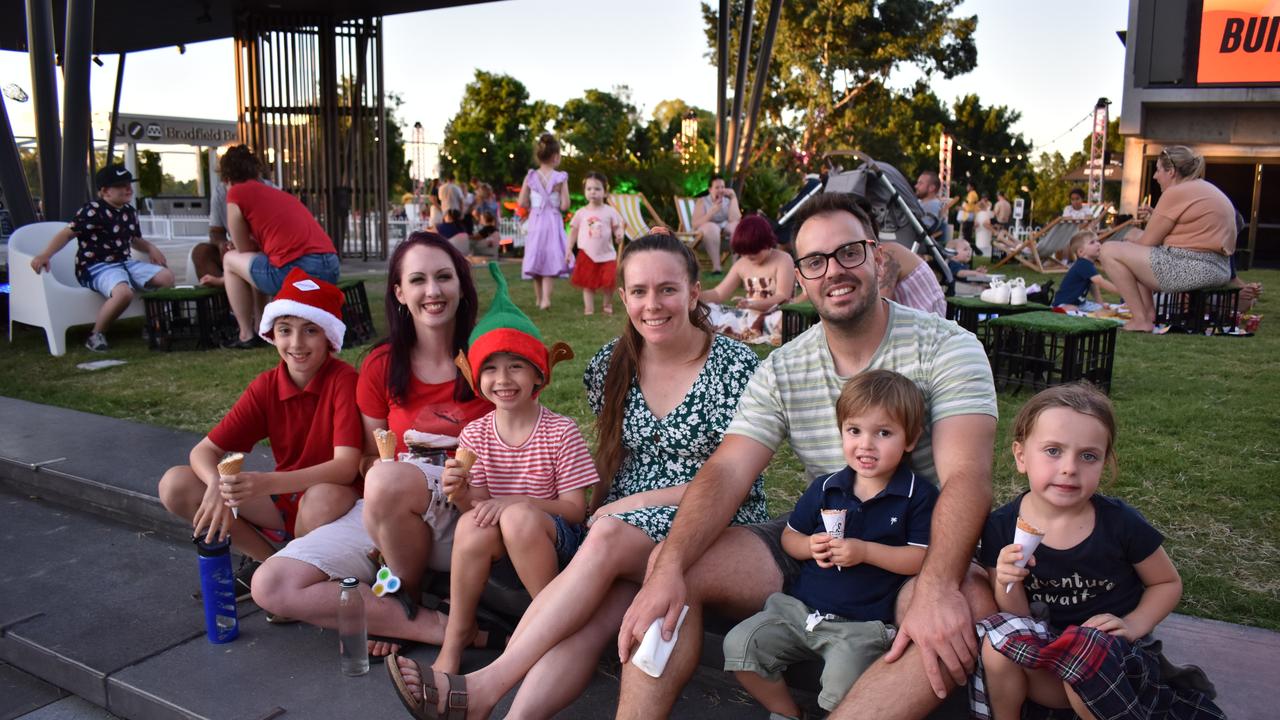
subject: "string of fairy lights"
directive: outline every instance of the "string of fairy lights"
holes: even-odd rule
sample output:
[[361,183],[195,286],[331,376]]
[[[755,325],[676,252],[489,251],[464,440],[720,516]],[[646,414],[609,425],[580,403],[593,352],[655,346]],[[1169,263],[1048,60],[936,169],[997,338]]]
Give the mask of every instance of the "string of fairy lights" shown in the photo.
[[[994,164],[1010,164],[1015,161],[1021,162],[1030,159],[1030,153],[1025,153],[990,151],[964,145],[958,142],[951,135],[951,144],[953,157],[959,156],[962,152],[966,158],[977,158],[979,162]],[[1046,143],[1031,143],[1031,147],[1047,148],[1076,129],[1084,122],[1093,116],[1093,110],[1089,111],[1070,127],[1051,140]],[[931,143],[926,145],[926,150],[932,151],[936,148],[935,144]]]
[[[962,153],[967,157],[977,157],[980,162],[995,164],[1002,162],[1009,164],[1016,160],[1020,162],[1028,158],[1026,153],[999,153],[979,150],[971,147],[965,146],[953,139],[952,144],[953,157]],[[926,149],[932,152],[936,146],[931,143],[926,145]]]

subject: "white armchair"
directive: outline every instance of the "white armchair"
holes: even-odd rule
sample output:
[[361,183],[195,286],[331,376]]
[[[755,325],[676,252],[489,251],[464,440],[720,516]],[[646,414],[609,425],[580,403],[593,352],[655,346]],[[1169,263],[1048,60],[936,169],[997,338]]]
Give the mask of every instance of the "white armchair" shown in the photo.
[[[21,226],[8,240],[8,266],[10,278],[9,340],[13,339],[13,326],[15,322],[36,326],[45,329],[50,354],[61,357],[66,351],[66,332],[69,327],[93,323],[104,300],[99,294],[80,285],[75,277],[74,266],[76,243],[70,242],[50,259],[50,272],[35,273],[30,266],[32,259],[45,249],[56,233],[67,225],[60,222],[43,222]],[[142,316],[145,312],[143,302],[140,293],[120,317]]]

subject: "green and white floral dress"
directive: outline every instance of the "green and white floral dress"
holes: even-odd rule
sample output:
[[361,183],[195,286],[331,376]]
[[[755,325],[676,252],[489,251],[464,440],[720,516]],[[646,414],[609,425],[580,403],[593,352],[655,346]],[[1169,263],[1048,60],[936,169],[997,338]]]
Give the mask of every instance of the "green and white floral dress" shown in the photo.
[[[757,355],[743,343],[716,334],[704,365],[685,398],[662,419],[655,417],[648,406],[634,377],[626,398],[622,434],[626,455],[616,474],[606,503],[637,493],[677,486],[690,481],[719,445],[735,413],[739,399],[759,363]],[[656,543],[666,539],[678,506],[647,507],[612,515],[645,532]],[[596,415],[602,410],[605,378],[616,339],[605,346],[589,361],[584,377],[589,403]],[[750,524],[768,521],[763,476],[759,476],[732,520],[732,524]]]

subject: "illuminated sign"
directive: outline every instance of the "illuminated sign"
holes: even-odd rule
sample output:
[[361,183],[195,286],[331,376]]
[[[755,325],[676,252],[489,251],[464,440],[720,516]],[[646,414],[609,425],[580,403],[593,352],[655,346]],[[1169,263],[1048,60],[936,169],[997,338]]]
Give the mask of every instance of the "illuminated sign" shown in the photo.
[[178,144],[202,146],[219,146],[237,142],[239,136],[236,122],[226,121],[119,114],[112,134],[125,141],[144,142],[150,144]]
[[1255,84],[1280,83],[1280,4],[1272,0],[1204,0],[1201,28],[1197,82],[1201,84]]

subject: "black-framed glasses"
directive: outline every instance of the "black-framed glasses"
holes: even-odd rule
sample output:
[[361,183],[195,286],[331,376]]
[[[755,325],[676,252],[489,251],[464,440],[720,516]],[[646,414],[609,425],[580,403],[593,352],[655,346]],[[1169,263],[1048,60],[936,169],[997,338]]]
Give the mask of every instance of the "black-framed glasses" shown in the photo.
[[866,239],[845,244],[828,253],[815,253],[804,256],[795,261],[794,266],[804,279],[814,280],[823,277],[826,273],[830,259],[834,258],[838,264],[847,269],[853,269],[863,264],[868,257],[867,247],[870,243]]

